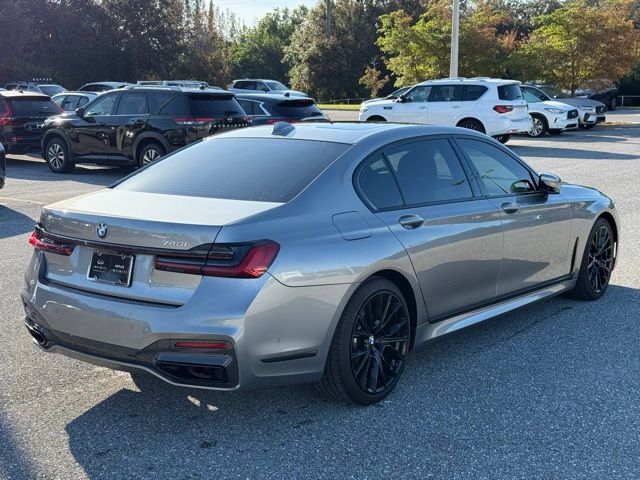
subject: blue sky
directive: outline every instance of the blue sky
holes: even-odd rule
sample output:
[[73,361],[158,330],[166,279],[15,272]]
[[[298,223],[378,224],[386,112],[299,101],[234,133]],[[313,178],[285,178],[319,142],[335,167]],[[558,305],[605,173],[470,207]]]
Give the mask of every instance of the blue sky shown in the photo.
[[312,6],[316,4],[319,0],[214,0],[214,4],[223,10],[228,9],[237,15],[240,19],[244,21],[247,26],[252,26],[263,16],[268,12],[276,8],[294,8],[301,4]]

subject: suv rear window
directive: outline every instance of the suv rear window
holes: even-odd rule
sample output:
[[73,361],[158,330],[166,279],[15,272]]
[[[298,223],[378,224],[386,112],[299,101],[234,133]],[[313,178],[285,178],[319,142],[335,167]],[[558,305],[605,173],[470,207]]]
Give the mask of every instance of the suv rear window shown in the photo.
[[198,116],[217,115],[215,116],[230,115],[244,113],[242,109],[233,95],[216,95],[196,94],[188,96],[192,114]]
[[497,87],[499,99],[504,100],[511,101],[516,100],[524,98],[523,97],[519,84],[508,84],[502,85]]
[[277,138],[220,138],[212,137],[161,159],[115,187],[120,189],[151,193],[264,202],[288,202],[310,184],[320,173],[350,147],[346,144],[301,140],[293,140]]
[[314,100],[310,99],[296,99],[294,100],[287,100],[280,102],[273,107],[269,108],[269,105],[267,108],[271,110],[276,110],[271,112],[274,116],[281,116],[293,118],[303,118],[317,116],[322,116],[322,113],[319,108],[315,105]]
[[13,116],[49,116],[61,113],[61,108],[48,98],[44,97],[34,98],[36,97],[26,97],[22,98],[12,98],[6,99]]

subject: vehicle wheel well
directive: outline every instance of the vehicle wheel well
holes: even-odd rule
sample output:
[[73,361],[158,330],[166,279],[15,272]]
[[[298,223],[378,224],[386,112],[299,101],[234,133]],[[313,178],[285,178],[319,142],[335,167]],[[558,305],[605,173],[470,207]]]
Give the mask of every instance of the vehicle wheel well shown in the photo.
[[617,226],[614,219],[613,215],[612,215],[608,212],[604,212],[597,218],[604,218],[610,224],[614,237],[615,242],[617,243],[618,239],[618,233]]
[[462,119],[456,124],[456,126],[460,126],[462,124],[467,121],[471,121],[477,123],[481,128],[481,133],[486,133],[486,130],[483,123],[479,120],[475,118],[471,117],[466,117]]
[[369,278],[374,277],[379,277],[384,278],[392,282],[399,288],[406,300],[410,316],[411,329],[410,350],[413,346],[416,332],[417,318],[417,307],[416,298],[412,287],[410,283],[404,275],[394,270],[381,270],[371,275]]
[[542,120],[547,127],[548,129],[548,121],[546,117],[542,114],[538,113],[530,113],[531,117],[536,117]]
[[383,117],[379,115],[373,115],[369,117],[368,117],[366,121],[380,121],[384,122],[388,121]]
[[69,143],[65,137],[60,133],[54,132],[45,136],[42,141],[42,157],[46,159],[46,147],[49,142],[54,139],[58,139],[62,140],[67,147],[69,155],[73,156]]

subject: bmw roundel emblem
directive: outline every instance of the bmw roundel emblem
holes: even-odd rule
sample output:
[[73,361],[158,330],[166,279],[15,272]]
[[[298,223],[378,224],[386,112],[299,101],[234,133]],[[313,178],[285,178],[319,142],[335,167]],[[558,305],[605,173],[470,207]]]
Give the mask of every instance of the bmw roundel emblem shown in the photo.
[[108,228],[106,223],[99,223],[96,229],[97,234],[100,238],[104,238],[107,236],[108,232]]

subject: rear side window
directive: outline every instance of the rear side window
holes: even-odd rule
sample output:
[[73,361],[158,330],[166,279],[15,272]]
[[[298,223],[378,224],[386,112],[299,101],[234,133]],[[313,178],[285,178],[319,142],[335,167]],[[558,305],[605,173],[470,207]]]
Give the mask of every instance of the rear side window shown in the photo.
[[78,103],[78,107],[82,107],[88,103],[90,99],[87,97],[83,97],[85,96],[81,97],[80,96]]
[[169,156],[148,167],[114,188],[152,193],[238,200],[287,203],[312,182],[323,170],[348,149],[350,145],[315,141],[262,138],[220,138],[212,137]]
[[39,98],[29,97],[23,98],[8,98],[7,100],[10,110],[14,116],[49,116],[61,113],[61,108],[48,98],[44,97]]
[[189,95],[188,99],[193,116],[203,116],[212,115],[219,116],[240,114],[244,112],[233,95],[216,95],[196,94],[194,95]]
[[119,103],[117,111],[117,115],[142,115],[148,113],[147,97],[145,93],[141,93],[124,93]]
[[497,87],[499,99],[509,101],[517,100],[523,98],[523,97],[519,84],[508,84],[502,85]]
[[97,97],[96,100],[89,105],[85,114],[89,116],[96,115],[110,115],[113,111],[116,100],[119,95],[111,94],[106,94],[106,95]]
[[464,85],[463,88],[463,101],[474,101],[480,99],[488,89],[487,87],[480,85]]
[[360,191],[376,209],[382,209],[402,206],[403,202],[401,195],[396,182],[383,157],[380,155],[375,157],[364,165],[360,170],[357,179],[357,186]]
[[461,101],[462,99],[462,89],[460,85],[433,85],[429,97],[429,102],[438,102]]
[[297,99],[295,100],[286,100],[278,103],[272,110],[272,115],[281,116],[299,119],[302,118],[318,116],[322,116],[322,111],[317,107],[312,99]]
[[238,102],[246,114],[256,116],[265,115],[265,113],[258,102],[250,100],[238,99]]
[[80,97],[72,95],[69,95],[61,105],[61,108],[66,111],[72,111],[78,108],[78,102],[80,98]]
[[[178,94],[178,95],[166,93],[166,97],[160,96],[156,97],[157,94],[153,94],[154,99],[150,101],[151,112],[158,111],[158,114],[170,116],[189,116],[191,115],[188,103],[187,102],[186,96]],[[157,105],[157,107],[153,105]]]
[[464,170],[457,156],[448,141],[444,139],[433,139],[429,140],[419,141],[395,147],[385,152],[396,177],[406,204],[410,205],[471,198],[473,194]]

